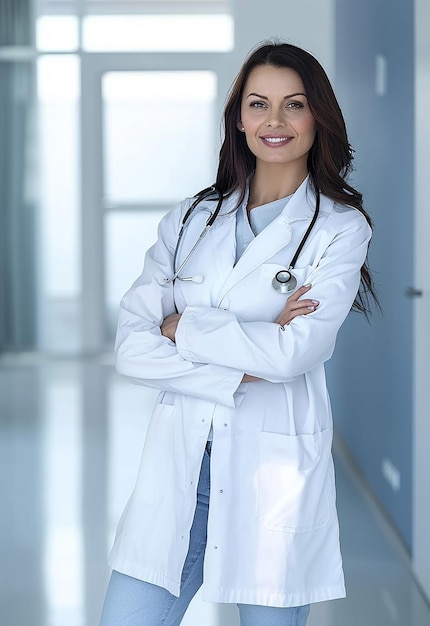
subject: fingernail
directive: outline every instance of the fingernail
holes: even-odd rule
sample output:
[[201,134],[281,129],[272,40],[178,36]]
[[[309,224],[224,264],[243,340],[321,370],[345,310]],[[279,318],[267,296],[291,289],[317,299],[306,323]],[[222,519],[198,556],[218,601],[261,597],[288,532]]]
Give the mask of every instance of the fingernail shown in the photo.
[[316,307],[314,306],[307,306],[306,308],[311,311],[315,310]]
[[312,303],[316,305],[319,305],[320,302],[316,300],[312,300]]
[[309,283],[308,283],[303,286],[307,288],[313,286]]

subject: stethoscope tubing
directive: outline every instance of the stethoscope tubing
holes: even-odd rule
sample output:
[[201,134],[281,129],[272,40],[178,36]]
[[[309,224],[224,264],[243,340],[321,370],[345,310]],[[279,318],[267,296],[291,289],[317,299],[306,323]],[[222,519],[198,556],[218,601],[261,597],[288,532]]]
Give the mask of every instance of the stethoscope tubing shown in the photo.
[[[199,244],[206,235],[213,224],[221,209],[223,199],[223,195],[213,186],[198,196],[184,215],[175,248],[173,259],[174,274],[169,278],[164,279],[164,283],[167,284],[174,282],[175,279],[186,281],[192,279],[180,277],[179,275]],[[210,215],[203,229],[195,243],[185,258],[176,270],[176,262],[181,240],[182,240],[185,227],[199,203],[215,193],[218,193],[218,198],[217,205],[214,211],[212,212],[207,209]]]
[[[206,223],[204,230],[200,234],[197,240],[185,258],[176,270],[172,277],[164,279],[164,283],[168,284],[172,282],[176,279],[181,280],[191,280],[186,278],[181,278],[179,275],[201,241],[206,235],[211,226]],[[184,226],[183,225],[178,236],[178,240],[173,259],[173,267],[177,266],[176,265],[176,261],[179,245],[181,240]],[[211,215],[212,218],[212,212]]]
[[[174,274],[169,278],[164,279],[165,284],[173,283],[176,279],[184,281],[190,281],[193,277],[180,277],[179,275],[185,266],[197,247],[204,238],[220,212],[223,200],[223,195],[213,186],[199,194],[185,214],[182,222],[174,252],[173,261]],[[185,227],[199,203],[215,193],[218,194],[217,206],[213,212],[209,211],[210,215],[203,229],[195,243],[177,269],[175,269],[178,252],[183,235]],[[298,282],[290,271],[293,270],[299,256],[316,222],[319,213],[320,205],[320,192],[317,188],[316,195],[316,204],[314,214],[310,223],[288,267],[288,270],[282,270],[276,274],[272,282],[273,288],[280,293],[286,293],[293,290]],[[285,273],[290,274],[290,279],[280,281],[277,276]],[[291,285],[288,284],[291,278]]]

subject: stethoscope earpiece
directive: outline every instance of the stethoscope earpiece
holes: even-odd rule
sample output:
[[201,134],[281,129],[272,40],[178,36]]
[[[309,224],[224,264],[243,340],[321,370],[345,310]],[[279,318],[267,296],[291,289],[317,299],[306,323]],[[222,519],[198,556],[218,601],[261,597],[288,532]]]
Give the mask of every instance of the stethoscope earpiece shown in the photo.
[[287,293],[294,290],[297,286],[297,281],[294,275],[288,270],[281,270],[277,272],[272,281],[272,286],[277,292],[282,294]]

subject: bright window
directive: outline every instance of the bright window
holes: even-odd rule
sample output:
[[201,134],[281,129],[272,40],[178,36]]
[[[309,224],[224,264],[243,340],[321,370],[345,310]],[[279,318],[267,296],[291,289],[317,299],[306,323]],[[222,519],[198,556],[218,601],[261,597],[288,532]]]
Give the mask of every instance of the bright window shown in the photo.
[[79,44],[79,38],[78,29],[79,23],[77,17],[73,15],[47,15],[39,18],[36,23],[36,45],[39,51],[45,52],[77,51]]
[[44,325],[42,331],[41,344],[44,349],[58,348],[67,351],[74,351],[78,343],[79,331],[78,300],[81,291],[80,268],[80,232],[81,228],[80,213],[79,141],[80,64],[77,55],[40,55],[37,66],[39,151],[38,155],[40,206],[41,291]]
[[[151,52],[165,51],[192,52],[204,51],[223,52],[232,50],[234,46],[234,29],[229,0],[209,0],[191,1],[184,0],[168,1],[129,0],[125,2],[117,0],[39,0],[36,33],[37,48],[44,52],[76,51],[81,44],[84,50],[96,52],[132,51]],[[82,42],[79,41],[80,19],[82,28]]]
[[136,72],[106,72],[102,82],[104,135],[104,167],[105,197],[109,205],[176,202],[180,198],[192,195],[201,188],[210,184],[213,176],[214,134],[214,105],[216,93],[216,77],[211,71],[186,71]]
[[88,51],[183,51],[212,51],[223,52],[233,50],[233,22],[230,15],[167,15],[93,15],[85,18],[83,24],[83,48]]

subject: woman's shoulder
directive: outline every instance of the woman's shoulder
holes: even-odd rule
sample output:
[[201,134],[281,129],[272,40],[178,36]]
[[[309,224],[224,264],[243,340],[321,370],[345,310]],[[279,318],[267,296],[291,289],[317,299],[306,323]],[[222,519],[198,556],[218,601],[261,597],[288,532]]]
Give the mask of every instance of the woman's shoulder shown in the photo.
[[322,195],[321,198],[321,206],[322,212],[327,214],[331,221],[341,228],[350,228],[356,230],[368,231],[371,232],[371,228],[368,221],[363,213],[358,209],[350,205],[332,200],[326,196]]
[[372,235],[372,230],[368,221],[363,213],[354,207],[348,204],[334,201],[326,196],[321,195],[321,214],[326,216],[326,227],[333,231],[333,236],[345,235],[346,236],[356,236],[362,239],[369,239]]

